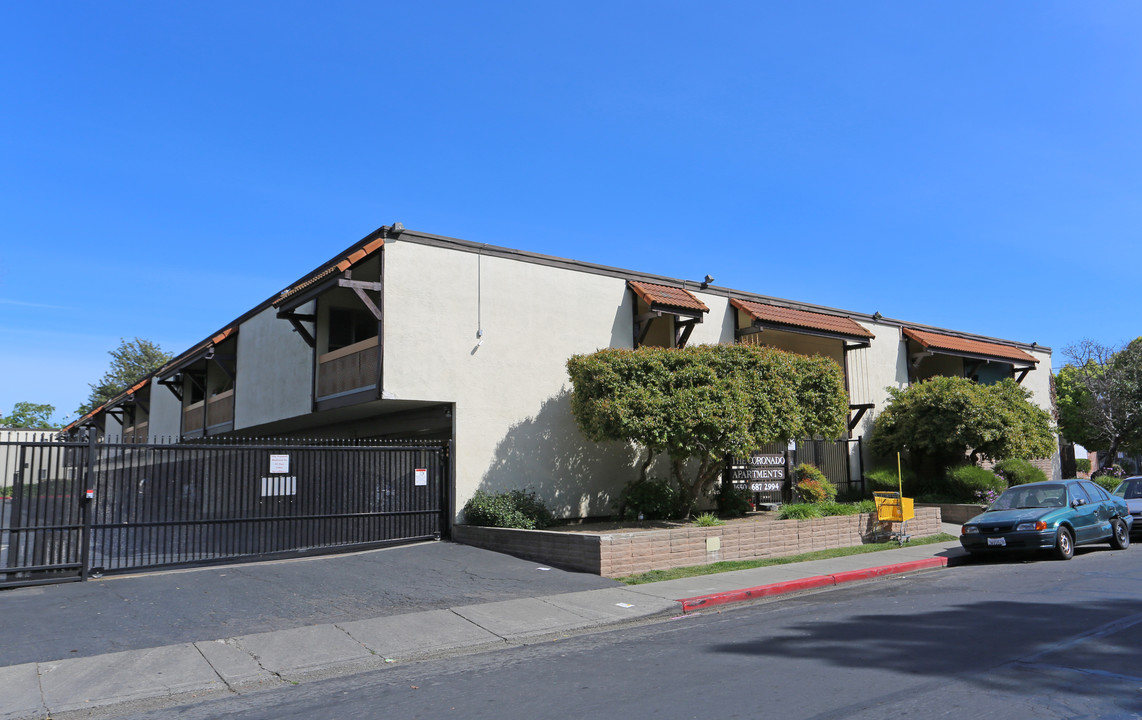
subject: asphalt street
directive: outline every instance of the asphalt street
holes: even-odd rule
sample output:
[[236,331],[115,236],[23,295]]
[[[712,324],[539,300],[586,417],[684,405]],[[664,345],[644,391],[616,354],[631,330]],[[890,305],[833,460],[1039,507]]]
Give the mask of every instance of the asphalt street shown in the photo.
[[484,654],[403,664],[350,677],[303,684],[273,693],[253,693],[129,716],[138,719],[372,717],[403,718],[455,717],[502,720],[568,717],[695,718],[867,719],[932,717],[1135,718],[1142,716],[1142,675],[1137,660],[1142,642],[1142,551],[1115,552],[1103,547],[1084,549],[1071,562],[1008,560],[974,563],[940,572],[894,577],[645,625],[546,641]]

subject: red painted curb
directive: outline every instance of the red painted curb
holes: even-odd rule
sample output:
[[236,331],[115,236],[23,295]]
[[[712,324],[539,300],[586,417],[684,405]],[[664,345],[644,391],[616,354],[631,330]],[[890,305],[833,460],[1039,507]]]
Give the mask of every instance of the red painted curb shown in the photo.
[[938,557],[912,561],[877,567],[843,572],[834,574],[833,576],[837,584],[873,578],[883,576],[939,567],[946,567],[948,563],[947,558]]
[[799,579],[743,589],[689,598],[679,599],[684,613],[704,608],[748,601],[765,597],[807,590],[889,575],[947,566],[949,561],[944,556],[883,566]]

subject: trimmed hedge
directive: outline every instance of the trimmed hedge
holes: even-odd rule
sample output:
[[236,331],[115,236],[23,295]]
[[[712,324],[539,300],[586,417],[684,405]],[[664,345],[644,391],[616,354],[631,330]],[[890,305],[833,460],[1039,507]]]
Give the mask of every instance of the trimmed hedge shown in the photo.
[[976,502],[978,493],[982,493],[991,490],[997,493],[1002,492],[1007,486],[1006,482],[991,471],[972,465],[963,465],[949,469],[946,479],[947,491],[962,502]]
[[1005,480],[1008,486],[1012,486],[1044,481],[1048,479],[1044,472],[1026,460],[1020,459],[1006,459],[995,464],[994,473]]

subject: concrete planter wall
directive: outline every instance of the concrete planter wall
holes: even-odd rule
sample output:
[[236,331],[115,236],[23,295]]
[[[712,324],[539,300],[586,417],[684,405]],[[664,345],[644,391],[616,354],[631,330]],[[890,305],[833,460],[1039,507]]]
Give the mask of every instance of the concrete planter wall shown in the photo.
[[[596,533],[522,530],[461,525],[454,526],[452,536],[455,541],[566,569],[587,572],[607,577],[619,577],[639,572],[712,563],[721,561],[777,557],[864,544],[874,528],[874,516],[862,514],[801,521],[745,522],[705,528],[696,527],[619,533]],[[908,533],[915,538],[934,535],[941,531],[940,507],[916,508],[916,517],[908,523]]]

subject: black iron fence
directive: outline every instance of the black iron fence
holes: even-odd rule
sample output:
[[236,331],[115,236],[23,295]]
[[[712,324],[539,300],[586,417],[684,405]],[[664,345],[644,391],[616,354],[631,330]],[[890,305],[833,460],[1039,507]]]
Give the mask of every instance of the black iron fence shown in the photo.
[[[32,584],[83,578],[86,545],[84,541],[84,490],[92,445],[86,442],[56,442],[52,435],[20,433],[21,441],[0,444],[0,543],[0,584]],[[19,568],[18,574],[8,571]]]
[[341,551],[441,537],[449,528],[449,447],[444,444],[278,440],[233,440],[160,445],[42,440],[0,443],[0,466],[9,469],[7,490],[0,490],[0,586],[84,579],[90,573]]

